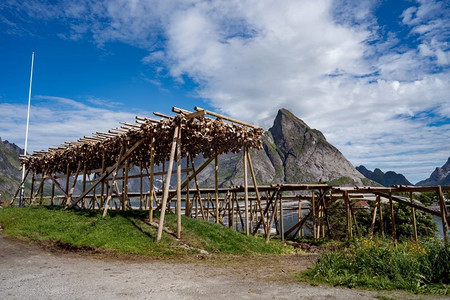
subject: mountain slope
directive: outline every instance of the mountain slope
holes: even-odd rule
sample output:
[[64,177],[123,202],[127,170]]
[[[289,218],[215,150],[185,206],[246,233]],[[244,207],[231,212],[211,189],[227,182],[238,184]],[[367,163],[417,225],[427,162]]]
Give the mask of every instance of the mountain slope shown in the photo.
[[425,186],[446,185],[450,185],[450,156],[449,158],[445,164],[441,167],[437,167],[432,173],[429,178],[428,178],[417,183],[416,185],[421,186]]
[[6,141],[1,141],[0,137],[0,194],[2,194],[3,198],[10,199],[12,194],[15,192],[19,185],[21,180],[21,173],[18,169],[19,165],[19,154],[21,149],[17,146]]
[[376,168],[373,172],[367,169],[363,166],[362,165],[358,167],[355,168],[366,177],[382,185],[387,187],[395,185],[412,185],[412,183],[407,180],[404,175],[391,171],[389,171],[385,173],[380,170],[381,169]]

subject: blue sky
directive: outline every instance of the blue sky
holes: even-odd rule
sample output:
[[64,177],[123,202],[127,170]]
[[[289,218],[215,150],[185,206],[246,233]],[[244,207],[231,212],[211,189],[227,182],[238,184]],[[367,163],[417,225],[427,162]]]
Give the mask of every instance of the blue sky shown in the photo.
[[4,0],[0,4],[0,136],[23,147],[31,56],[35,52],[29,150],[41,150],[95,132],[115,127],[122,121],[133,121],[136,115],[149,115],[154,111],[169,113],[172,105],[188,109],[200,106],[269,128],[279,108],[286,107],[312,127],[320,130],[353,164],[404,173],[413,183],[425,178],[438,166],[442,166],[450,154],[450,2],[433,0],[407,1],[383,0],[366,1],[332,0],[302,1],[295,0],[277,1],[238,0],[208,1],[191,0],[27,1]]

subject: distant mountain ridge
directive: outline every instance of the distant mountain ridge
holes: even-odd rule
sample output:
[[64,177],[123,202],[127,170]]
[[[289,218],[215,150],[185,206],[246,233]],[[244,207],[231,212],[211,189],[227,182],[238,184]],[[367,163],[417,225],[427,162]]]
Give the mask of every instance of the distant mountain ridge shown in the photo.
[[2,141],[1,136],[0,138],[0,142],[8,149],[15,152],[19,155],[22,155],[24,152],[25,151],[14,143],[10,143],[8,140]]
[[427,186],[446,185],[450,185],[450,156],[449,158],[445,164],[441,167],[437,167],[432,173],[429,178],[426,179],[418,182],[416,185],[419,186]]
[[391,171],[385,172],[387,173],[382,172],[379,168],[375,168],[373,172],[369,170],[362,165],[359,166],[355,168],[361,173],[361,174],[370,179],[382,185],[387,187],[395,185],[413,185],[412,183],[408,181],[404,175]]

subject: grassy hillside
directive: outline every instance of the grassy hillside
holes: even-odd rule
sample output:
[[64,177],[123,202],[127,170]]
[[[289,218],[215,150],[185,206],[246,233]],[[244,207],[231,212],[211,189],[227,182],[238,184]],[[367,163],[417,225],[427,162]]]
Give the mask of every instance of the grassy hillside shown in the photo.
[[[141,221],[148,216],[146,211],[110,211],[106,218],[102,218],[100,212],[85,210],[66,210],[58,208],[42,207],[33,207],[19,208],[15,207],[0,210],[0,224],[2,224],[4,234],[25,240],[39,241],[65,248],[82,249],[92,251],[105,251],[120,255],[125,254],[135,254],[154,257],[176,256],[197,253],[202,249],[214,254],[253,255],[268,254],[276,254],[289,252],[293,249],[275,241],[267,245],[262,238],[254,237],[249,237],[220,225],[183,217],[182,240],[178,241],[171,234],[164,233],[160,243],[155,243],[157,229]],[[176,216],[169,214],[166,217],[168,229],[176,231]]]

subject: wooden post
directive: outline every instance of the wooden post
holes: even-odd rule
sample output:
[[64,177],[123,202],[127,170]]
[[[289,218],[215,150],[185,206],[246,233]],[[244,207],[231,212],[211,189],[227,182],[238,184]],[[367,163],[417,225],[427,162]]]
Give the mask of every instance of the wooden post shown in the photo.
[[[22,190],[22,185],[23,187],[23,193],[25,190],[24,184],[30,172],[30,169],[27,169],[25,174],[19,186],[14,195],[9,203],[9,206],[11,206],[14,202],[20,191],[21,192]],[[24,193],[18,196],[20,197],[19,201],[19,207],[24,206],[25,196],[25,194]]]
[[[411,209],[412,217],[413,227],[413,231],[414,239],[417,243],[418,239],[417,225],[416,220],[415,209],[412,205]],[[414,193],[410,192],[410,202],[413,203],[413,194]]]
[[[298,222],[300,222],[301,221],[303,216],[302,215],[302,200],[299,200],[298,203]],[[303,227],[302,229],[298,231],[298,238],[303,237]]]
[[[53,206],[54,204],[55,188],[55,184],[53,180],[52,182],[51,197],[51,201],[50,205]],[[56,173],[55,171],[55,175],[56,177]]]
[[283,208],[282,193],[280,192],[280,225],[280,231],[281,239],[283,242],[285,238],[284,233],[284,217]]
[[355,230],[357,235],[359,234],[359,228],[357,220],[353,209],[352,203],[349,199],[349,206],[352,218],[354,222],[355,226]]
[[[86,189],[86,184],[87,168],[87,162],[85,161],[84,163],[83,170],[82,193],[84,193]],[[82,208],[85,208],[86,202],[86,200],[83,200],[82,203]]]
[[393,192],[389,191],[389,196],[390,212],[391,216],[392,230],[392,237],[394,244],[397,244],[396,229],[395,222],[394,207],[392,199],[392,193]]
[[140,169],[140,190],[139,188],[140,192],[139,209],[142,210],[143,208],[144,197],[143,194],[143,171],[141,166]]
[[317,231],[316,224],[316,215],[315,198],[315,192],[316,191],[312,190],[311,205],[312,209],[313,225],[313,241],[315,242],[317,238],[317,236],[316,229]]
[[32,178],[30,192],[30,203],[29,201],[30,205],[31,205],[31,204],[34,200],[34,191],[35,175],[36,173],[33,169]]
[[382,208],[381,199],[380,195],[377,195],[377,200],[379,213],[380,221],[380,229],[382,237],[384,238],[385,235],[384,230],[384,224]]
[[123,182],[122,191],[123,189],[122,196],[122,210],[126,210],[127,209],[129,204],[128,193],[128,181],[129,165],[129,161],[128,157],[125,161],[125,167],[123,170]]
[[232,226],[232,219],[231,210],[232,200],[232,196],[230,191],[228,191],[227,194],[228,211],[228,227],[231,228]]
[[177,140],[179,131],[178,126],[174,129],[174,133],[171,150],[169,164],[166,177],[166,182],[165,182],[163,195],[161,208],[161,212],[160,216],[158,229],[157,233],[157,237],[156,241],[159,242],[162,237],[162,233],[164,224],[164,220],[167,202],[170,184],[175,153],[176,152]]
[[[267,225],[265,219],[264,214],[261,203],[261,197],[259,191],[255,173],[253,166],[252,160],[249,151],[247,151],[247,158],[248,164],[254,187],[256,195],[256,199],[259,211],[260,211],[261,222],[262,222],[265,234],[267,234]],[[256,230],[255,229],[254,234],[256,234]]]
[[442,190],[442,187],[439,185],[437,188],[437,192],[439,200],[440,209],[441,213],[441,219],[443,231],[444,239],[447,244],[448,241],[448,227],[447,220],[448,216],[447,209],[445,205],[445,201]]
[[185,206],[185,215],[189,217],[193,216],[192,215],[192,210],[193,206],[190,199],[190,193],[189,170],[189,155],[187,155],[186,158],[186,177],[188,181],[187,185],[186,186]]
[[45,184],[46,174],[46,169],[41,175],[41,182],[39,188],[40,193],[39,200],[39,204],[42,205],[43,198],[44,182]]
[[244,147],[243,152],[244,176],[244,191],[245,211],[245,229],[246,235],[250,235],[249,220],[249,211],[248,190],[247,171],[247,157],[246,152],[247,154],[247,149],[248,148]]
[[177,238],[180,239],[181,237],[181,126],[178,126],[178,135],[176,140],[177,142],[176,146],[177,164],[177,206],[176,210],[177,218]]
[[164,176],[166,175],[165,166],[165,161],[163,161],[162,164],[162,171],[163,175],[161,177],[162,190],[166,189],[165,188],[165,181]]
[[155,155],[154,147],[155,139],[153,136],[151,140],[150,151],[150,177],[149,182],[150,186],[149,195],[149,221],[153,223],[153,213],[154,207],[153,208],[154,181],[154,153]]
[[215,203],[216,205],[215,210],[215,214],[216,224],[219,224],[219,203],[218,184],[218,157],[216,152],[214,160],[215,160],[214,177],[215,175]]
[[347,236],[348,238],[352,237],[352,227],[351,216],[350,205],[351,205],[349,197],[348,191],[345,191],[344,194],[344,199],[346,207],[347,226]]
[[231,226],[234,230],[235,228],[235,209],[236,193],[234,192],[232,192],[231,205]]
[[[100,204],[99,209],[101,209],[103,207],[105,199],[104,193],[105,193],[104,187],[105,183],[105,179],[104,178],[101,182],[100,193],[101,193],[100,198]],[[103,150],[102,155],[102,174],[105,173],[106,167],[106,163],[105,158],[106,160],[106,155],[105,150]]]
[[[374,208],[372,221],[371,226],[370,239],[372,239],[374,234],[374,229],[376,220],[377,210],[377,203]],[[379,195],[378,197],[377,195],[377,201],[378,199]]]
[[[115,186],[117,190],[117,194],[119,192],[117,186],[116,178],[118,173],[119,165],[120,160],[122,155],[123,149],[123,147],[122,146],[120,153],[119,158],[113,171],[112,175],[111,186],[109,187],[107,187],[108,193],[107,199],[106,199],[103,213],[103,217],[105,217],[107,213],[109,207],[109,203],[112,197],[112,195],[114,187]],[[117,210],[117,205],[116,208]]]
[[[95,204],[97,203],[96,188],[94,188],[93,191],[93,196],[91,202],[91,209],[94,210],[95,208]],[[95,172],[94,175],[93,180],[95,180],[96,176]],[[91,174],[89,172],[89,178]]]
[[[66,178],[65,187],[65,191],[67,195],[69,195],[69,191],[70,175],[70,166],[68,163],[67,165]],[[66,202],[68,198],[67,196],[66,200]],[[62,201],[61,205],[63,203]]]
[[270,220],[268,226],[268,231],[266,235],[265,243],[267,244],[269,242],[270,238],[270,232],[274,219],[274,218],[276,214],[276,210],[280,196],[280,192],[281,194],[280,190],[276,195],[275,201],[272,214],[270,218]]
[[[331,236],[331,228],[330,226],[329,217],[327,205],[328,205],[326,202],[325,195],[326,191],[323,191],[321,188],[321,200],[322,198],[323,211],[327,228],[327,233],[330,238]],[[325,238],[325,233],[323,229],[323,235]]]
[[[196,188],[198,200],[196,200],[200,203],[200,207],[203,220],[206,221],[207,219],[207,215],[206,217],[205,213],[200,190],[199,187],[199,185],[197,175],[194,176],[194,181]],[[196,170],[194,160],[191,156],[191,160],[192,170],[194,174],[196,174]]]

